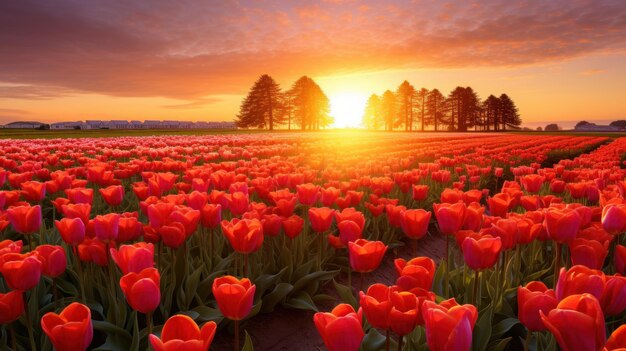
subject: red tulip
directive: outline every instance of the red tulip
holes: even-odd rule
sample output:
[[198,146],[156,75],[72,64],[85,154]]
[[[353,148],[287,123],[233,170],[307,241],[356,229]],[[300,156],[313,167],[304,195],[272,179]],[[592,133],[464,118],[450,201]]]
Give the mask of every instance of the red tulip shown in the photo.
[[131,272],[138,273],[144,269],[149,268],[154,266],[154,246],[150,243],[140,242],[132,245],[121,245],[119,249],[111,248],[110,251],[111,257],[120,269],[123,275]]
[[86,306],[82,304],[74,302],[66,307],[60,314],[49,312],[44,315],[41,319],[41,324],[42,328],[54,346],[57,351],[85,351],[91,342],[93,337],[93,329],[90,309]]
[[441,192],[440,197],[440,202],[442,203],[446,203],[453,204],[462,201],[463,196],[463,192],[461,191],[456,189],[446,188]]
[[471,237],[466,237],[462,245],[462,249],[465,262],[470,268],[476,271],[480,271],[491,268],[497,263],[502,247],[502,242],[499,237],[495,238],[487,235],[477,240]]
[[197,229],[198,225],[200,221],[200,211],[192,209],[188,207],[178,207],[171,213],[170,218],[173,223],[181,223],[184,228],[186,239],[190,237]]
[[297,185],[297,189],[298,199],[300,203],[306,206],[310,206],[314,205],[317,201],[320,191],[320,186],[309,183],[305,184]]
[[321,197],[321,201],[324,206],[329,207],[334,203],[338,197],[340,193],[341,192],[337,189],[333,187],[330,187],[325,189],[323,188],[320,189]]
[[604,317],[598,300],[590,294],[582,294],[569,296],[560,301],[556,308],[546,314],[541,311],[540,313],[543,323],[556,339],[558,344],[563,351],[594,351],[601,350],[605,343],[606,339],[606,334]]
[[35,287],[39,282],[42,271],[42,263],[36,252],[24,254],[14,253],[7,253],[1,256],[0,257],[0,273],[2,273],[9,288],[13,290],[26,291]]
[[466,209],[463,224],[461,228],[475,231],[479,231],[482,227],[483,218],[484,212],[484,208],[478,202],[473,202],[468,205]]
[[529,282],[525,287],[518,287],[517,302],[518,300],[518,317],[521,323],[531,331],[541,331],[546,330],[546,328],[541,320],[540,311],[542,311],[546,314],[556,307],[558,303],[554,290],[547,288],[543,282],[537,281]]
[[120,280],[120,286],[131,308],[139,312],[146,314],[154,311],[159,306],[161,297],[160,290],[160,275],[157,269],[152,267],[150,268],[144,268],[140,273],[130,272],[123,276]]
[[178,222],[173,222],[169,224],[159,227],[156,231],[163,242],[166,246],[174,249],[179,248],[185,241],[187,237],[184,225]]
[[475,312],[475,307],[470,305],[454,306],[448,309],[431,301],[425,301],[422,306],[422,312],[425,323],[426,335],[427,343],[431,351],[457,351],[470,350],[472,344],[473,320]]
[[626,350],[626,325],[622,325],[614,331],[607,341],[603,350],[604,351],[622,351]]
[[398,276],[396,283],[401,290],[405,291],[409,291],[415,288],[419,288],[427,290],[431,289],[436,269],[436,265],[434,261],[427,257],[417,257],[407,261],[401,258],[393,260]]
[[68,204],[66,205],[62,205],[62,213],[65,217],[70,219],[77,218],[81,219],[85,227],[89,223],[91,208],[91,204]]
[[313,319],[317,329],[323,340],[328,351],[357,351],[360,347],[362,341],[364,337],[364,333],[362,327],[362,310],[355,311],[353,307],[347,304],[339,304],[330,312],[319,312],[315,314]]
[[425,200],[428,196],[429,186],[427,185],[414,185],[412,189],[412,196],[415,201],[421,201]]
[[347,247],[348,243],[352,241],[356,241],[362,237],[362,228],[356,223],[351,220],[342,220],[338,225],[339,233],[338,237],[331,234],[328,235],[328,239],[331,246],[338,249]]
[[466,206],[464,202],[459,202],[451,205],[446,203],[438,204],[434,204],[433,208],[441,233],[451,235],[460,230],[464,220]]
[[428,231],[428,227],[431,216],[431,212],[420,209],[406,210],[402,215],[402,219],[401,226],[405,235],[412,239],[419,239],[425,236]]
[[284,231],[285,235],[291,239],[293,239],[299,235],[302,231],[304,224],[304,219],[296,215],[293,215],[283,220],[282,221],[282,227]]
[[171,214],[174,210],[174,204],[168,203],[157,203],[155,204],[150,204],[147,208],[147,213],[149,224],[155,229],[168,224],[171,220],[170,219]]
[[42,274],[49,277],[54,278],[59,276],[64,273],[67,265],[66,254],[64,249],[62,246],[50,245],[39,245],[35,250],[38,254],[38,258],[42,263]]
[[363,239],[359,239],[348,244],[349,258],[350,264],[353,271],[364,273],[370,272],[378,268],[385,254],[387,247],[382,241],[370,241]]
[[363,231],[365,224],[365,218],[362,212],[357,211],[353,208],[346,208],[341,211],[335,211],[335,219],[338,226],[341,222],[345,220],[349,220],[355,222]]
[[201,208],[201,223],[203,227],[208,228],[215,228],[220,224],[222,216],[221,215],[222,207],[220,204],[214,205],[216,204],[207,204]]
[[613,234],[617,234],[626,230],[626,204],[610,204],[605,206],[602,210],[602,215],[601,219],[604,229],[608,232]]
[[0,293],[0,324],[7,324],[12,322],[18,319],[20,315],[24,312],[23,291],[14,290],[7,293]]
[[117,239],[119,232],[119,225],[120,215],[116,213],[109,213],[105,215],[99,215],[94,218],[94,229],[96,238],[104,242],[110,241],[114,241]]
[[626,247],[621,245],[616,245],[614,253],[614,263],[616,272],[622,274],[622,275],[626,275]]
[[532,193],[536,193],[540,190],[542,185],[545,180],[545,177],[535,174],[529,174],[531,175],[521,176],[520,181],[526,191]]
[[205,323],[202,328],[199,328],[195,321],[188,316],[179,314],[171,317],[166,321],[161,332],[160,338],[153,334],[149,335],[150,344],[155,351],[175,351],[179,350],[192,351],[207,351],[212,343],[217,327],[216,323],[212,321]]
[[598,301],[601,297],[605,288],[606,278],[602,271],[591,269],[581,265],[571,267],[567,272],[565,268],[561,268],[557,284],[556,285],[556,294],[559,301],[571,295],[587,293],[593,295]]
[[502,249],[506,251],[514,248],[518,241],[519,234],[517,221],[513,219],[498,219],[492,226],[490,233],[495,237],[499,237],[502,241]]
[[136,211],[131,213],[125,213],[120,216],[118,227],[118,236],[116,242],[120,243],[137,240],[141,236],[143,232],[143,226],[141,222],[137,219],[138,214]]
[[595,240],[589,240],[582,238],[577,238],[568,243],[571,255],[571,259],[572,265],[583,265],[593,269],[602,269],[605,259],[608,254],[608,247],[609,243],[608,241],[603,244]]
[[605,316],[617,316],[626,310],[626,277],[617,275],[613,276],[608,276],[606,282],[605,287],[600,300],[601,305]]
[[565,209],[561,210],[553,208],[549,208],[545,214],[544,226],[545,226],[550,237],[555,241],[560,244],[564,243],[575,238],[580,228],[581,222],[581,218],[577,211],[570,209]]
[[283,218],[276,214],[265,214],[261,220],[264,235],[267,236],[274,237],[279,235],[281,231],[282,226]]
[[9,220],[15,231],[21,234],[31,234],[39,231],[41,224],[42,217],[41,212],[41,207],[37,205],[35,206],[17,206],[8,208],[6,212]]
[[223,220],[221,223],[223,233],[229,241],[234,250],[240,253],[246,254],[254,252],[258,250],[262,246],[264,237],[263,234],[261,222],[257,219],[245,219],[241,220],[236,218],[230,221]]
[[67,197],[72,203],[77,204],[93,204],[93,189],[87,188],[81,187],[83,188],[78,188],[66,189],[65,192]]
[[390,323],[389,319],[392,306],[391,297],[390,299],[392,288],[380,283],[372,284],[367,290],[367,293],[359,292],[360,300],[360,305],[370,325],[375,328],[386,330],[390,328]]
[[28,181],[21,184],[22,195],[27,201],[34,202],[39,202],[45,198],[46,192],[46,184],[41,182],[33,181]]
[[311,224],[313,231],[317,233],[321,233],[329,230],[332,224],[333,218],[334,210],[326,207],[317,208],[313,207],[308,209],[309,220]]
[[499,193],[491,197],[487,201],[491,216],[503,217],[504,218],[508,212],[512,202],[511,196],[507,193]]
[[68,244],[72,246],[78,245],[80,243],[85,239],[85,226],[83,222],[80,218],[63,218],[60,220],[56,220],[55,224],[63,240]]
[[108,265],[108,257],[107,248],[106,244],[99,240],[87,238],[78,245],[78,251],[80,260],[84,262],[92,262],[98,265],[103,267]]
[[392,303],[392,307],[389,314],[389,322],[391,330],[396,334],[400,336],[403,336],[408,334],[414,330],[418,322],[418,317],[421,313],[420,309],[421,301],[416,296],[416,295],[410,292],[402,292],[392,291],[390,294],[390,298]]
[[223,276],[214,280],[212,287],[213,294],[216,300],[221,313],[227,318],[236,321],[244,319],[248,315],[252,309],[256,286],[252,284],[248,278],[243,278],[240,280],[232,276]]
[[118,206],[122,203],[124,195],[124,190],[123,186],[119,185],[112,185],[106,188],[98,189],[104,201],[110,206]]
[[238,216],[242,214],[248,210],[249,206],[249,197],[247,194],[237,191],[239,192],[235,192],[229,196],[227,196],[228,201],[229,201],[228,205],[229,209],[233,215]]

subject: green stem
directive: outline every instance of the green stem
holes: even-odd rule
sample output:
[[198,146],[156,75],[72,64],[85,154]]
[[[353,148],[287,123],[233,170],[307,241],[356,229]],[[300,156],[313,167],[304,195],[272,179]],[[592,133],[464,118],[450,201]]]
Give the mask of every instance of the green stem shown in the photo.
[[558,242],[554,242],[555,246],[555,250],[554,265],[555,266],[554,271],[554,286],[555,288],[558,281],[558,279],[561,261],[561,246]]
[[[27,303],[27,305],[24,311],[25,311],[25,317],[28,330],[29,339],[31,350],[37,350],[34,336],[33,323],[31,322],[30,309],[28,305]],[[32,293],[31,291],[31,298],[33,298]],[[36,295],[34,298],[36,299]],[[25,291],[24,294],[26,294]]]
[[234,322],[235,335],[234,342],[234,349],[235,351],[239,351],[240,350],[239,345],[239,322],[240,321],[236,320]]
[[386,331],[386,346],[385,350],[388,351],[390,350],[390,331],[388,328]]
[[530,341],[532,337],[532,331],[530,330],[528,330],[526,339],[524,345],[524,351],[529,351]]
[[445,285],[444,292],[445,298],[449,298],[449,273],[450,269],[449,252],[449,239],[448,235],[445,236],[446,244],[446,256],[445,260],[446,264],[445,281]]
[[8,327],[9,327],[9,331],[11,336],[11,341],[12,339],[11,346],[13,351],[16,351],[17,349],[16,344],[17,346],[17,342],[15,330],[13,324],[14,323],[10,323]]
[[479,304],[480,300],[478,296],[479,290],[479,283],[480,273],[477,269],[475,272],[474,282],[473,301],[473,305],[477,307],[478,308],[479,307],[478,302]]
[[74,253],[75,262],[79,279],[79,284],[80,294],[81,300],[83,304],[87,301],[86,300],[84,285],[84,275],[82,266],[82,262],[80,260],[78,253],[77,246],[73,244],[72,248]]
[[146,315],[147,334],[148,339],[149,337],[149,335],[152,334],[153,328],[153,312],[148,312]]
[[403,347],[403,336],[399,336],[398,345],[397,351],[401,351]]

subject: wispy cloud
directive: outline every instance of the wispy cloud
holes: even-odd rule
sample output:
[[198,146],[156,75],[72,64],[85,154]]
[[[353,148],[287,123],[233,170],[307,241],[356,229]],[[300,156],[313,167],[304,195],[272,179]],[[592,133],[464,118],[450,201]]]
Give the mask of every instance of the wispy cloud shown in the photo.
[[476,2],[395,1],[391,2],[330,0],[317,4],[283,1],[272,2],[230,1],[220,3],[192,0],[174,2],[161,0],[127,2],[123,0],[70,1],[23,0],[0,2],[0,60],[0,80],[21,86],[0,88],[0,97],[38,99],[73,93],[94,93],[118,96],[157,96],[185,100],[190,102],[165,107],[175,109],[196,108],[212,101],[203,99],[211,95],[243,93],[258,74],[267,73],[289,80],[300,74],[321,75],[399,68],[514,66],[560,61],[601,52],[608,53],[623,50],[626,43],[626,7],[621,0],[488,1]]

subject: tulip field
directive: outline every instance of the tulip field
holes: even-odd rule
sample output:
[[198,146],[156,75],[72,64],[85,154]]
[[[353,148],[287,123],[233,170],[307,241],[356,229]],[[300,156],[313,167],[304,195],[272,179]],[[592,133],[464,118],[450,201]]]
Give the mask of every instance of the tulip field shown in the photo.
[[[606,351],[626,348],[626,137],[519,134],[314,132],[308,133],[277,133],[0,140],[0,350],[320,350],[341,351],[410,350],[458,351],[471,350],[537,350]],[[283,329],[292,328],[289,345],[266,342]],[[260,319],[271,326],[259,331]]]

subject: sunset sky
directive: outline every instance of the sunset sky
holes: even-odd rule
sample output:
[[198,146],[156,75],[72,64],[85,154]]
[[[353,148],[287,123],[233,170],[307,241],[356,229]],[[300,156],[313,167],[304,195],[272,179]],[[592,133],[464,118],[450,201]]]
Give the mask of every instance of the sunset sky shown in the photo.
[[405,79],[418,88],[439,88],[445,95],[457,85],[472,86],[482,98],[506,92],[517,104],[525,125],[544,125],[550,121],[561,121],[626,119],[626,2],[597,0],[509,1],[352,1],[348,0],[308,1],[196,1],[58,0],[0,1],[0,124],[17,120],[58,121],[62,120],[125,119],[232,120],[252,83],[264,72],[271,75],[286,89],[300,76],[307,75],[316,80],[332,101],[353,101],[357,111],[369,94],[395,88]]

